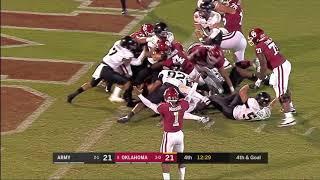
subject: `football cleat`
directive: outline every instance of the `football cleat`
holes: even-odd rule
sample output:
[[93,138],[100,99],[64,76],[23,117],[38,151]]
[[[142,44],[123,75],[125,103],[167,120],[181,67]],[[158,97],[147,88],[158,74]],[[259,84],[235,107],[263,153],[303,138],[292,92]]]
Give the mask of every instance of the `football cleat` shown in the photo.
[[116,121],[119,123],[125,123],[129,122],[130,118],[129,119],[128,115],[121,117]]
[[282,119],[283,123],[282,121],[278,126],[279,127],[283,127],[292,126],[296,124],[295,118],[293,117],[290,117]]
[[114,102],[124,102],[125,100],[119,97],[110,96],[109,99],[109,101]]
[[204,124],[210,121],[210,118],[208,117],[201,117],[200,122],[202,122]]
[[122,10],[121,14],[123,15],[127,15],[127,10]]

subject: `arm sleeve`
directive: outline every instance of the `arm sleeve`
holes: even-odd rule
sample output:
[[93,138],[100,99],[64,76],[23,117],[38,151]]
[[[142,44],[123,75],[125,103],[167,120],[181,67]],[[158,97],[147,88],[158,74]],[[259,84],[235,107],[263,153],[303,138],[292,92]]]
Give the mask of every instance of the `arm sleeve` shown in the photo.
[[146,52],[146,48],[144,48],[142,52],[139,56],[138,58],[132,58],[131,63],[129,64],[136,66],[137,66],[141,65],[145,56]]
[[159,114],[158,107],[160,106],[158,106],[147,99],[141,94],[139,95],[138,96],[143,103],[144,104],[149,108],[153,110],[154,112]]

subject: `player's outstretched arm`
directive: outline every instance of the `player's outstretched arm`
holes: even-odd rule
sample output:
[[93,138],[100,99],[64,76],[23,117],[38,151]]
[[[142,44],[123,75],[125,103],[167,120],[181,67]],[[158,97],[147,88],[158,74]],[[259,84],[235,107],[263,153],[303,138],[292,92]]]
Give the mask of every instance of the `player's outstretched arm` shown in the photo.
[[229,76],[227,72],[224,68],[223,66],[218,69],[218,70],[221,75],[225,80],[229,87],[231,93],[235,92],[234,91],[234,88],[231,81]]
[[138,96],[143,103],[144,104],[151,109],[156,113],[159,114],[158,109],[157,111],[158,106],[147,99],[141,94],[139,95]]

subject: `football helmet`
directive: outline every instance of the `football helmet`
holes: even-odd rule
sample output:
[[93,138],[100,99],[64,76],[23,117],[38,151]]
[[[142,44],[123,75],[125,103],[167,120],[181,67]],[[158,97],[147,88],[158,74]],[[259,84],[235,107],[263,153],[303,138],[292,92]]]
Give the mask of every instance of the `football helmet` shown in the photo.
[[265,39],[266,36],[264,32],[261,28],[254,28],[250,30],[248,37],[248,41],[250,46],[254,46],[252,45],[256,44],[262,40]]
[[268,106],[271,100],[271,96],[266,92],[260,92],[260,94],[259,92],[255,98],[259,104],[260,106],[264,107]]
[[166,38],[167,36],[168,31],[168,27],[167,27],[166,23],[162,22],[158,22],[160,23],[156,23],[154,27],[154,32],[158,37],[162,38]]
[[127,36],[123,37],[120,41],[120,45],[125,48],[131,51],[136,49],[137,47],[137,42],[130,36]]
[[218,1],[216,0],[198,0],[197,5],[198,8],[201,8],[201,5],[205,3],[206,4],[211,4],[212,6],[213,2]]
[[179,99],[179,94],[177,90],[173,87],[170,87],[166,89],[164,93],[164,98],[165,102],[167,102],[171,104],[172,103],[176,103]]
[[166,54],[170,53],[171,49],[170,48],[170,43],[168,41],[164,40],[159,40],[157,43],[156,51],[162,54]]
[[152,36],[154,33],[154,26],[151,24],[143,24],[141,27],[141,31],[147,36]]

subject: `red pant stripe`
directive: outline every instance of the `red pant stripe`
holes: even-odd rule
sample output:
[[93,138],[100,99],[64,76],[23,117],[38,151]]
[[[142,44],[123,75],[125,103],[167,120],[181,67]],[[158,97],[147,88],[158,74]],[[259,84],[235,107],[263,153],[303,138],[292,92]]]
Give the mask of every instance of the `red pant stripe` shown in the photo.
[[280,70],[279,69],[281,68],[277,67],[278,75],[278,83],[277,81],[278,86],[279,96],[279,98],[281,94],[280,81],[281,83],[280,78]]

